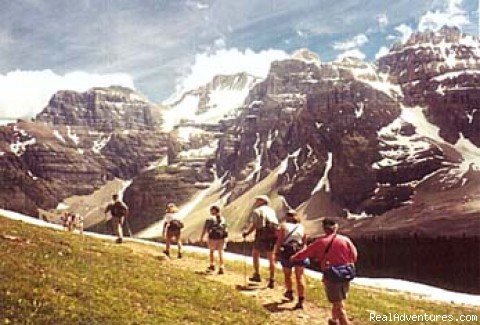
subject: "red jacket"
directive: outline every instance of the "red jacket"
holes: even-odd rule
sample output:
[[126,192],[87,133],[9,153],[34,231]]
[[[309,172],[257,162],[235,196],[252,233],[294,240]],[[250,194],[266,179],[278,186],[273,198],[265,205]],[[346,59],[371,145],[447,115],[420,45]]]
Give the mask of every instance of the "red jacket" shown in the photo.
[[292,259],[300,261],[306,258],[310,258],[315,259],[319,262],[321,262],[321,267],[323,271],[331,265],[335,266],[353,263],[357,262],[357,250],[356,248],[348,237],[342,235],[336,234],[335,238],[327,254],[326,258],[324,258],[326,248],[332,239],[334,234],[331,234],[320,237],[307,247],[293,256]]

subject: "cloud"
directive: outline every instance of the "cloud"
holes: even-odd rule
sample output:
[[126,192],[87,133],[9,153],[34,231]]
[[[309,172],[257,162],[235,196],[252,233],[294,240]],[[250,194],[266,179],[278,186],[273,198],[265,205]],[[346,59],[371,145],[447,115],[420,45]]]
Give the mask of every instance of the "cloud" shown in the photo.
[[378,60],[379,58],[384,56],[388,54],[389,52],[389,48],[385,46],[382,46],[378,51],[375,56],[375,60],[376,59]]
[[[255,52],[249,49],[242,51],[236,48],[222,49],[211,54],[207,53],[197,54],[194,63],[190,68],[186,76],[177,80],[177,89],[175,97],[186,91],[195,89],[211,81],[215,75],[224,74],[233,74],[243,72],[262,78],[266,77],[269,71],[271,63],[276,60],[284,60],[291,56],[282,50],[276,50],[270,49],[259,52]],[[165,102],[171,102],[175,98],[170,98]]]
[[0,119],[5,119],[28,118],[33,117],[41,111],[47,104],[52,95],[59,90],[64,90],[85,91],[90,88],[95,87],[106,87],[112,85],[116,85],[134,88],[133,79],[127,74],[120,73],[99,75],[79,71],[68,73],[64,75],[59,75],[50,70],[32,71],[22,71],[18,70],[4,74],[0,74]]
[[359,34],[348,40],[341,42],[337,42],[333,43],[332,47],[336,50],[340,50],[344,51],[349,50],[360,47],[365,44],[369,41],[368,37],[364,34]]
[[410,37],[413,32],[413,29],[409,26],[405,24],[402,24],[395,27],[395,31],[396,31],[402,35],[399,37],[402,42],[405,43]]
[[429,11],[422,16],[419,21],[418,30],[421,31],[431,30],[435,31],[446,25],[451,26],[456,26],[460,28],[470,24],[468,13],[462,8],[462,4],[463,0],[443,0],[443,8],[433,11]]
[[366,56],[363,52],[358,49],[349,49],[351,50],[346,50],[346,51],[342,53],[337,56],[337,61],[341,61],[346,58],[355,58],[360,60],[364,60],[366,57]]
[[380,28],[382,29],[388,26],[389,22],[387,15],[384,13],[376,16],[377,23]]
[[210,8],[209,4],[204,3],[197,1],[195,1],[187,0],[185,4],[186,4],[186,6],[192,9],[201,10],[205,10]]

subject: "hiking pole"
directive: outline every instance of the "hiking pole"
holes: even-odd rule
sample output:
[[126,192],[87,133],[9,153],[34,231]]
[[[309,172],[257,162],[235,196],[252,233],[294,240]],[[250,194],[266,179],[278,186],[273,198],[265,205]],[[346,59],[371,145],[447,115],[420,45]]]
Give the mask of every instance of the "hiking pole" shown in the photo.
[[243,262],[244,283],[245,289],[247,286],[247,260],[246,251],[246,239],[247,238],[243,237]]

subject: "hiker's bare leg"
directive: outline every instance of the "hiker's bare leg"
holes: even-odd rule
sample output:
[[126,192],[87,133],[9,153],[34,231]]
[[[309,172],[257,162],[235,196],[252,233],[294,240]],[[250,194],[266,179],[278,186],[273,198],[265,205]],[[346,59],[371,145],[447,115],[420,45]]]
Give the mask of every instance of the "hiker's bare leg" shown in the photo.
[[167,253],[170,251],[171,238],[172,237],[167,234],[166,237],[166,249],[165,249]]
[[182,241],[180,235],[177,239],[178,254],[179,253],[181,253],[182,247]]
[[117,235],[119,238],[123,238],[123,228],[122,230],[123,219],[121,219],[118,221],[117,228]]
[[284,273],[284,277],[285,285],[287,291],[293,291],[292,276],[292,269],[290,268],[284,267],[283,269]]
[[212,249],[210,249],[210,255],[209,253],[210,262],[210,266],[214,266],[214,250]]
[[332,318],[336,319],[338,320],[340,325],[347,325],[349,324],[344,306],[343,301],[338,301],[340,302],[334,302],[332,306]]
[[220,249],[219,251],[218,249],[219,263],[219,267],[222,268],[224,267],[223,251],[223,250],[224,249]]
[[275,275],[275,262],[276,264],[275,255],[275,250],[271,252],[268,252],[269,266],[270,279],[274,279]]
[[299,297],[305,297],[305,284],[304,271],[304,267],[300,266],[296,266],[295,268],[295,272],[297,288],[297,293]]
[[260,254],[259,250],[258,250],[254,248],[252,251],[253,265],[255,274],[259,274],[259,264]]

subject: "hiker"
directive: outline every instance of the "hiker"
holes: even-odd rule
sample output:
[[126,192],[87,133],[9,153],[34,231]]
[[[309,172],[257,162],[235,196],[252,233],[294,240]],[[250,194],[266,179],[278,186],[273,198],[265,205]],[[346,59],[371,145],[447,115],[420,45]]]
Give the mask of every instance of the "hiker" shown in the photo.
[[68,216],[68,231],[72,232],[75,228],[76,220],[76,215],[73,213],[69,213]]
[[252,253],[254,272],[253,276],[249,280],[253,282],[261,282],[261,278],[259,272],[259,261],[261,253],[266,252],[269,260],[269,265],[270,277],[268,283],[268,288],[274,288],[275,262],[275,249],[277,238],[277,234],[278,220],[275,211],[269,206],[270,200],[267,196],[263,195],[255,197],[255,207],[253,213],[251,214],[247,228],[242,234],[244,239],[253,232],[255,232],[255,236]]
[[69,227],[68,225],[69,223],[69,216],[68,212],[65,212],[60,218],[60,219],[62,223],[62,225],[64,229],[64,231],[68,231]]
[[105,214],[110,213],[112,217],[112,224],[114,232],[118,237],[116,241],[118,243],[123,243],[123,225],[125,220],[128,216],[128,208],[126,204],[120,200],[118,194],[112,195],[113,202],[108,205],[105,210]]
[[277,244],[278,254],[280,258],[280,262],[283,268],[286,291],[283,295],[290,301],[294,301],[292,278],[292,269],[294,270],[296,282],[298,298],[298,302],[293,309],[303,309],[303,303],[305,299],[305,289],[304,268],[309,265],[309,258],[297,261],[290,261],[290,257],[304,248],[306,241],[305,229],[301,222],[299,215],[295,210],[289,210],[286,214],[285,220],[279,225],[279,234]]
[[354,264],[357,260],[357,249],[348,237],[337,234],[338,225],[333,219],[323,219],[323,226],[325,235],[318,238],[309,246],[291,257],[291,261],[301,261],[308,257],[316,259],[320,264],[321,269],[324,275],[323,280],[327,297],[332,306],[332,319],[329,320],[329,325],[339,324],[344,325],[349,324],[343,302],[347,297],[349,289],[349,281],[355,276]]
[[215,271],[214,258],[214,252],[217,251],[218,253],[219,265],[218,274],[224,274],[224,264],[223,255],[226,244],[226,239],[228,236],[227,227],[225,219],[221,214],[219,206],[211,206],[210,211],[211,216],[207,219],[204,225],[202,233],[200,237],[200,242],[203,242],[206,234],[208,234],[208,247],[210,251],[210,264],[206,271]]
[[77,218],[77,224],[76,228],[79,229],[80,234],[83,234],[84,228],[84,217],[79,214],[78,213],[76,220]]
[[166,213],[164,221],[163,232],[163,236],[166,241],[166,248],[164,252],[166,256],[170,257],[170,247],[172,242],[176,241],[178,248],[178,253],[177,257],[180,259],[182,258],[182,254],[181,250],[182,248],[181,235],[181,231],[184,226],[182,222],[178,219],[177,214],[179,210],[174,203],[167,204]]

